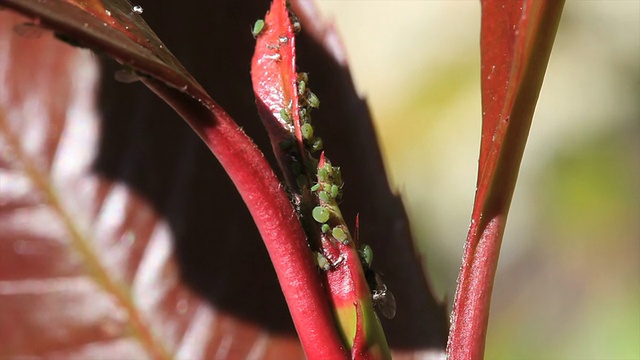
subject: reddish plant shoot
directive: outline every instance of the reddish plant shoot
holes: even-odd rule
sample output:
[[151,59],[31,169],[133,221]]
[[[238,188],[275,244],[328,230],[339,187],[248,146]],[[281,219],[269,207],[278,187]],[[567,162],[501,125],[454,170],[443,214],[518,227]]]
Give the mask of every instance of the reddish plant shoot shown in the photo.
[[491,294],[503,232],[527,136],[561,13],[564,1],[513,0],[482,0],[481,69],[483,125],[476,195],[471,223],[466,243],[451,320],[451,326],[448,341],[447,354],[450,359],[479,359],[483,357]]

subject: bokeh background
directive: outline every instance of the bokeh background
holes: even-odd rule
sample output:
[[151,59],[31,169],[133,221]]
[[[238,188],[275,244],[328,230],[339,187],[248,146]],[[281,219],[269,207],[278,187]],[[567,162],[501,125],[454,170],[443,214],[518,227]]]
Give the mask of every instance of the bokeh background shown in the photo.
[[[566,4],[532,126],[508,222],[494,290],[486,353],[486,359],[640,359],[640,1],[570,1]],[[320,1],[317,5],[341,32],[357,88],[369,101],[393,185],[405,200],[419,248],[426,258],[429,275],[438,295],[452,300],[474,196],[481,121],[479,70],[480,5],[478,1]]]

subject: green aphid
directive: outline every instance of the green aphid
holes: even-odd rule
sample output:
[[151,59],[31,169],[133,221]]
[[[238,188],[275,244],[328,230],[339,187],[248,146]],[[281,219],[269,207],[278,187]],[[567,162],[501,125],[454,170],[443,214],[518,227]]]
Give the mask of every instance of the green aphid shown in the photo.
[[347,235],[342,228],[338,227],[336,227],[332,229],[332,233],[333,237],[344,244],[348,244],[348,239]]
[[324,168],[320,168],[319,170],[318,168],[317,177],[319,182],[326,182],[328,179],[328,174],[326,169]]
[[330,231],[330,226],[327,224],[323,224],[321,227],[321,229],[322,233],[326,233]]
[[328,271],[331,267],[331,265],[328,259],[322,254],[318,252],[314,251],[313,250],[314,260],[317,266],[321,269],[325,271]]
[[337,185],[333,184],[335,185],[331,185],[330,192],[331,197],[334,199],[335,199],[339,196],[340,190],[340,189]]
[[252,34],[254,38],[257,38],[264,29],[265,24],[264,20],[260,19],[255,22],[253,27],[252,30]]
[[318,183],[317,183],[311,187],[310,190],[314,192],[318,190],[319,189],[321,185]]
[[312,217],[319,223],[325,223],[329,220],[330,216],[330,211],[325,208],[321,206],[316,206],[312,211]]
[[298,94],[299,96],[303,96],[305,94],[306,88],[306,81],[302,80],[301,79],[298,83]]
[[301,126],[301,130],[303,138],[308,141],[312,139],[313,139],[313,132],[314,134],[313,128],[310,124],[306,123]]
[[282,108],[280,111],[280,116],[284,122],[285,121],[287,123],[291,123],[291,121],[287,111],[285,108]]
[[319,108],[320,102],[319,98],[312,92],[310,91],[308,91],[307,97],[307,101],[312,108]]
[[373,260],[373,252],[370,246],[365,244],[366,245],[361,246],[360,251],[359,249],[359,254],[366,267],[370,267]]
[[321,138],[320,137],[316,137],[312,145],[311,146],[311,151],[314,152],[321,150],[323,147],[323,143]]
[[333,176],[333,168],[328,160],[327,159],[323,167],[326,172],[327,172],[328,176]]
[[302,107],[300,107],[299,110],[300,119],[304,122],[310,122],[310,118],[308,117],[308,113],[306,108]]
[[321,201],[325,202],[325,203],[330,201],[331,200],[328,193],[324,191],[320,191],[319,193],[318,191],[318,196]]

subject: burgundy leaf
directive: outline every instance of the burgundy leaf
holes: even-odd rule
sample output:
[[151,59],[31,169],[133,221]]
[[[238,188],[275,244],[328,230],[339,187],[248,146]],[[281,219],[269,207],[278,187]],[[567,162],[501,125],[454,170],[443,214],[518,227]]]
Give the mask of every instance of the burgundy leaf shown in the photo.
[[[126,14],[127,2],[114,0],[105,11],[109,17],[115,14],[119,19],[115,25],[108,23],[102,14],[79,14],[72,12],[75,7],[64,8],[65,3],[55,2],[47,3],[48,6],[32,9],[32,3],[21,1],[7,3],[11,6],[29,14],[38,16],[38,21],[88,45],[97,50],[103,50],[120,61],[149,76],[143,76],[139,79],[165,101],[188,122],[216,156],[239,191],[258,228],[272,259],[281,282],[288,285],[282,288],[290,308],[294,322],[299,329],[303,327],[298,322],[321,317],[328,312],[327,306],[321,297],[319,284],[313,288],[307,285],[318,282],[310,256],[300,261],[287,261],[292,256],[307,247],[301,226],[294,214],[293,207],[274,173],[252,141],[238,127],[225,111],[221,109],[181,67],[140,19],[133,23],[122,19],[117,15]],[[301,335],[302,343],[321,348],[331,342],[322,338],[322,331],[309,331],[305,337]],[[134,42],[140,45],[146,42],[155,44],[155,47],[121,47],[127,41],[120,36],[123,31],[121,24],[130,24],[124,26],[124,33],[129,37],[148,36]],[[86,22],[78,21],[82,16],[95,17],[107,29],[111,28],[103,37],[101,31],[94,31]],[[59,13],[69,16],[70,27],[58,21]],[[101,11],[100,6],[85,7],[81,10]],[[146,50],[155,56],[149,60]],[[132,33],[133,26],[142,30]],[[135,10],[128,15],[137,15]],[[155,66],[158,59],[161,66]]]
[[[145,89],[131,85],[123,87],[107,80],[102,89],[102,110],[109,121],[105,122],[96,169],[102,174],[126,183],[152,203],[154,210],[167,217],[178,241],[175,246],[182,271],[189,283],[218,307],[269,331],[278,331],[278,339],[292,335],[282,298],[257,232],[243,204],[224,173],[193,134],[163,105],[149,96]],[[314,74],[314,92],[333,107],[320,110],[315,117],[327,147],[333,148],[332,159],[345,167],[346,190],[352,195],[342,208],[347,218],[354,218],[357,211],[362,213],[362,235],[377,253],[376,261],[403,307],[392,322],[383,320],[391,345],[408,355],[415,349],[441,348],[445,342],[447,315],[431,293],[424,277],[420,260],[413,249],[407,220],[400,199],[390,191],[366,105],[357,94],[335,41],[338,37],[333,30],[324,26],[307,2],[294,3],[294,7],[305,4],[305,11],[296,10],[303,23],[299,46],[301,67]],[[207,86],[207,90],[242,124],[244,130],[265,148],[268,144],[256,115],[248,71],[248,60],[254,44],[248,28],[267,9],[268,2],[251,3],[233,1],[204,3],[195,1],[176,2],[139,0],[145,9],[144,16],[172,49]],[[250,336],[237,339],[243,325],[225,316],[225,329],[235,335],[225,337],[225,344],[251,343]],[[268,354],[283,354],[270,351],[274,336],[254,330]],[[169,76],[162,77],[160,71],[155,75],[179,89],[188,83],[175,81]],[[11,1],[15,4],[50,4],[54,1]],[[110,78],[114,70],[110,63],[104,73]],[[176,172],[190,176],[174,179]],[[286,341],[290,350],[296,350],[291,341]],[[140,47],[135,41],[127,49]],[[323,40],[317,44],[311,38]]]
[[2,84],[0,95],[0,247],[0,341],[1,357],[38,356],[68,358],[90,358],[108,354],[115,358],[210,358],[217,354],[241,358],[250,355],[278,358],[284,353],[301,357],[296,339],[273,335],[212,308],[189,290],[182,281],[173,253],[173,230],[151,205],[124,184],[99,177],[92,170],[100,131],[96,100],[97,63],[89,51],[72,48],[46,34],[37,39],[25,39],[14,34],[14,26],[28,21],[5,11],[0,14],[0,46],[3,50],[0,65]]
[[145,74],[152,75],[169,85],[187,92],[197,99],[204,101],[209,97],[206,93],[162,43],[134,9],[127,0],[96,1],[50,0],[39,1],[21,0],[3,0],[2,3],[28,16],[33,17],[31,21],[45,28],[51,29],[60,37],[76,43],[77,45],[90,47],[98,51],[103,51],[122,63]]

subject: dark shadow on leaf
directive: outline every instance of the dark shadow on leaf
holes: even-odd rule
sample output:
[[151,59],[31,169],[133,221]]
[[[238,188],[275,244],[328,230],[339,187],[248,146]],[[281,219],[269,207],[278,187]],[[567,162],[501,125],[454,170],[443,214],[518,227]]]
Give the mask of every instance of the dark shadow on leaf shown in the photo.
[[[148,199],[168,221],[175,235],[175,244],[184,279],[219,310],[256,323],[272,331],[294,335],[294,330],[272,267],[254,224],[236,190],[214,157],[190,128],[165,104],[141,84],[118,84],[113,79],[113,73],[121,67],[108,60],[104,67],[101,100],[104,132],[96,168],[104,175],[126,183]],[[382,271],[398,302],[398,314],[393,321],[382,320],[391,347],[406,349],[445,348],[448,323],[445,309],[435,300],[426,281],[419,258],[413,247],[407,218],[401,200],[390,191],[366,103],[357,96],[348,71],[336,64],[328,54],[304,32],[304,20],[303,31],[299,40],[299,68],[310,73],[310,85],[324,105],[314,113],[314,120],[332,162],[342,168],[345,181],[345,200],[342,206],[346,219],[354,219],[357,212],[361,212],[361,238],[376,251],[374,267]],[[145,19],[167,46],[219,104],[243,127],[275,165],[266,134],[258,117],[249,72],[254,43],[250,28],[256,19],[263,18],[270,2],[219,1],[215,2],[188,1],[184,2],[141,0]]]
[[[272,331],[296,336],[270,260],[256,228],[237,191],[220,165],[201,140],[173,110],[141,84],[121,84],[114,81],[114,73],[122,67],[110,60],[104,60],[100,100],[103,117],[103,135],[95,170],[110,178],[123,182],[148,199],[168,222],[175,236],[175,246],[184,279],[219,310],[258,324]],[[241,4],[224,6],[198,5],[198,9],[168,1],[141,3],[146,20],[182,62],[255,141],[265,144],[267,140],[257,114],[249,74],[249,63],[252,51],[253,41],[248,25],[264,11],[254,8],[246,13]],[[178,21],[185,24],[176,27]]]

